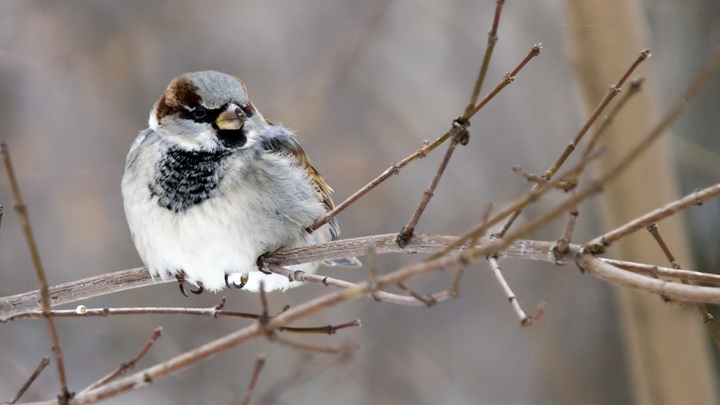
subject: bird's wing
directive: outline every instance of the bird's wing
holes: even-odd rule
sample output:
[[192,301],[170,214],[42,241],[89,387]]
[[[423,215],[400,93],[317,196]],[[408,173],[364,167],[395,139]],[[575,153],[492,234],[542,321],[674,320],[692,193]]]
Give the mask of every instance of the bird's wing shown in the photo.
[[[297,161],[300,166],[306,170],[317,191],[318,197],[324,204],[329,212],[335,207],[330,195],[333,191],[329,184],[324,180],[313,166],[309,158],[292,134],[284,130],[273,133],[272,136],[265,136],[260,138],[261,147],[265,150],[274,153],[286,154],[293,157]],[[330,229],[332,240],[336,240],[340,232],[336,222],[333,218],[328,221]]]

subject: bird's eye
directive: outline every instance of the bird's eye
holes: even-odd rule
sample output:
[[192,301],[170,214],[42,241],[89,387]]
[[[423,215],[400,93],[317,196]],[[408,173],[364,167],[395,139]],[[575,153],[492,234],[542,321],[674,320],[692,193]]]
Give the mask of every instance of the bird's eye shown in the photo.
[[202,106],[196,106],[192,108],[191,107],[190,111],[192,114],[194,119],[196,120],[200,120],[204,119],[207,115],[207,113],[206,109]]

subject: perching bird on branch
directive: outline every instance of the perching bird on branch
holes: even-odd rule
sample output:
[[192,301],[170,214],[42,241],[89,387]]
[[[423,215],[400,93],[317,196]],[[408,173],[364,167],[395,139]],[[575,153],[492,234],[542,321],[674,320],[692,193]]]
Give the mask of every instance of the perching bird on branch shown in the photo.
[[[213,71],[183,74],[172,81],[151,112],[148,128],[139,134],[128,153],[122,184],[124,206],[132,237],[140,257],[154,277],[176,276],[180,281],[184,280],[199,287],[198,293],[205,289],[217,291],[229,285],[257,292],[262,279],[265,291],[284,290],[299,284],[280,275],[261,272],[257,266],[258,258],[280,248],[327,242],[338,238],[339,228],[333,219],[313,232],[308,232],[314,223],[332,209],[331,188],[313,167],[309,158],[290,131],[267,121],[249,100],[243,82],[236,77]],[[312,273],[317,269],[319,263],[308,263],[290,268]],[[347,258],[326,263],[356,266],[361,263],[355,258]]]

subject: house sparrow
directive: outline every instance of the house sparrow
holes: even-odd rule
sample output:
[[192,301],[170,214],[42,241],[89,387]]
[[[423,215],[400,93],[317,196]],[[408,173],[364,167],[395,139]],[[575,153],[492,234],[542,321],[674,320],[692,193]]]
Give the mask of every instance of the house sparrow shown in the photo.
[[[313,167],[310,160],[289,130],[267,121],[249,100],[243,82],[236,77],[214,71],[202,71],[182,75],[173,80],[150,113],[149,128],[141,132],[132,145],[126,160],[122,189],[125,212],[136,249],[152,276],[177,276],[184,295],[183,280],[199,287],[198,294],[204,289],[217,291],[233,283],[236,287],[258,292],[262,280],[265,291],[282,290],[301,284],[278,274],[267,274],[258,270],[258,258],[279,248],[321,243],[337,239],[340,230],[333,219],[310,234],[308,229],[334,207],[330,195],[332,189]],[[355,266],[361,263],[355,258],[347,258],[327,263]],[[289,267],[294,270],[316,271],[318,262]]]

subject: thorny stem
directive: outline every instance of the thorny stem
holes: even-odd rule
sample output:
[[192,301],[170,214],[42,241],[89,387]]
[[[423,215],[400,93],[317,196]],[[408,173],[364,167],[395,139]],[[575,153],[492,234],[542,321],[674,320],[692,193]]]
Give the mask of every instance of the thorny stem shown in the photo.
[[[415,152],[393,165],[392,165],[381,174],[338,205],[319,220],[309,229],[310,233],[314,231],[325,224],[331,219],[383,182],[393,175],[398,174],[400,170],[412,162],[418,159],[426,156],[449,138],[454,138],[467,129],[459,125],[453,125],[447,132],[432,142],[425,144]],[[469,113],[464,114],[461,118],[463,122],[467,121],[505,87],[513,81],[515,76],[525,65],[531,59],[539,54],[542,47],[542,44],[536,44],[525,59],[509,74],[504,75],[497,87],[492,91]]]
[[[702,318],[703,321],[708,328],[717,346],[720,348],[720,331],[717,326],[713,321],[714,318],[707,309],[707,307],[702,303],[696,301],[695,305]],[[657,224],[653,223],[647,226],[647,230],[649,231],[660,247],[673,268],[674,269],[680,269],[679,265],[675,259],[666,243],[664,241],[658,230]],[[680,279],[681,282],[686,285],[692,285],[692,283],[685,279]]]
[[65,404],[72,397],[68,389],[62,352],[56,328],[50,314],[51,308],[51,304],[48,289],[48,285],[40,258],[39,251],[37,247],[30,223],[27,211],[27,207],[22,198],[17,180],[15,176],[8,148],[5,142],[0,142],[0,152],[3,158],[6,171],[15,200],[15,208],[18,214],[35,269],[37,278],[40,286],[43,313],[52,343],[52,351],[55,357],[61,389],[59,397],[61,404]]
[[22,396],[37,378],[40,374],[50,363],[50,358],[46,356],[42,359],[40,363],[30,377],[26,381],[21,388],[17,393],[7,404],[15,404]]
[[[547,180],[551,179],[575,149],[577,145],[592,125],[611,101],[620,91],[623,84],[632,73],[639,65],[643,61],[649,57],[650,53],[649,49],[644,49],[632,64],[615,84],[611,86],[599,104],[586,122],[553,165],[541,177]],[[512,214],[497,236],[501,238],[505,235],[508,230],[519,216],[522,210],[518,210]],[[533,188],[540,187],[537,183]]]

